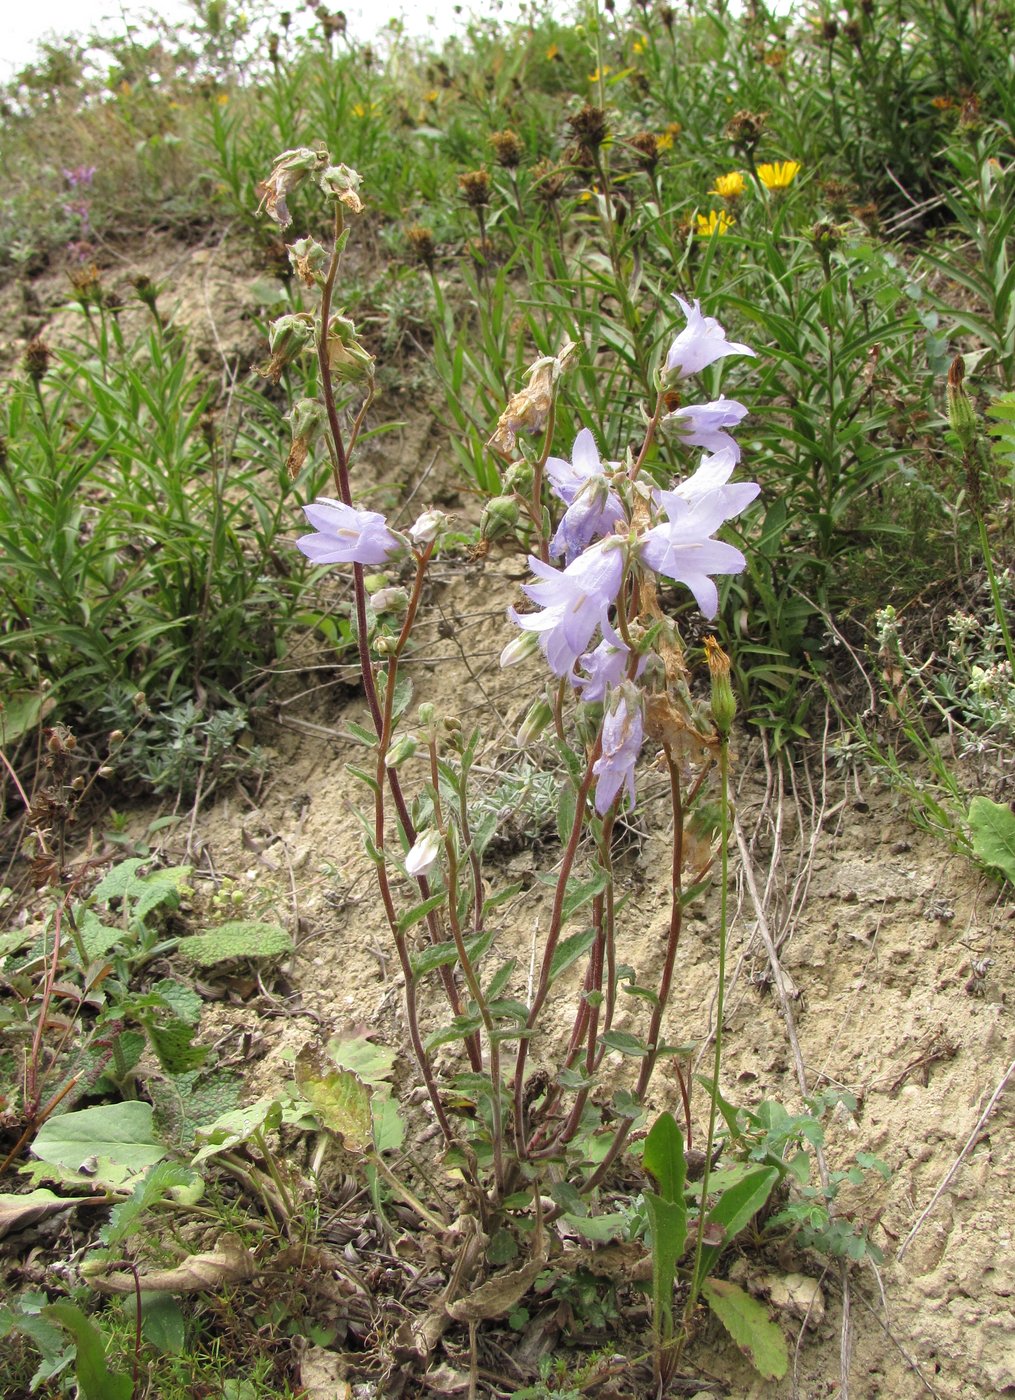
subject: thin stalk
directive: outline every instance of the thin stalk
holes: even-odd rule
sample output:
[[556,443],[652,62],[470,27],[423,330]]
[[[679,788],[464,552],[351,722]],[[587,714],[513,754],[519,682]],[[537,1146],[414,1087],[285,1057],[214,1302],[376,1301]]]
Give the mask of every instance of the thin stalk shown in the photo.
[[719,1080],[722,1062],[728,904],[729,791],[728,742],[726,735],[720,734],[718,761],[720,781],[720,854],[721,858],[718,972],[713,1067],[708,1124],[691,1282],[685,1309],[685,1325],[690,1322],[699,1292],[699,1272],[703,1248],[707,1201],[718,1112]]

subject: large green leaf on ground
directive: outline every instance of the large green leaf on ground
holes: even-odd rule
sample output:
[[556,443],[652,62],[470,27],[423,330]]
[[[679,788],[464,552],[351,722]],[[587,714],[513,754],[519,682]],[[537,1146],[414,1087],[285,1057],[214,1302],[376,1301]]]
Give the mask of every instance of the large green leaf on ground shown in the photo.
[[760,1376],[770,1380],[782,1379],[788,1368],[788,1354],[785,1339],[779,1326],[770,1320],[766,1308],[737,1285],[726,1280],[706,1279],[701,1290],[709,1306],[737,1344],[745,1353]]

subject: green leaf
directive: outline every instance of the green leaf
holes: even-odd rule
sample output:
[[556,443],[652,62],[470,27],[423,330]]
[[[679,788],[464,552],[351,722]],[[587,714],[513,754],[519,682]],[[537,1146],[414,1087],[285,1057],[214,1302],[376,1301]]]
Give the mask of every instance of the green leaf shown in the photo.
[[753,1218],[766,1202],[780,1176],[779,1170],[773,1166],[755,1170],[724,1192],[707,1217],[707,1224],[722,1226],[724,1237],[721,1244],[707,1246],[702,1250],[697,1279],[699,1287],[723,1250]]
[[673,1290],[677,1263],[685,1247],[687,1231],[687,1209],[683,1199],[667,1201],[652,1191],[645,1191],[643,1195],[651,1229],[653,1330],[658,1340],[664,1344],[673,1336]]
[[102,1335],[77,1306],[68,1302],[57,1302],[43,1309],[43,1316],[65,1328],[74,1338],[77,1350],[75,1364],[76,1377],[83,1400],[133,1400],[133,1380],[125,1374],[111,1372],[107,1365]]
[[655,1178],[662,1200],[672,1202],[683,1201],[684,1184],[686,1177],[686,1164],[683,1137],[674,1117],[668,1112],[663,1112],[658,1117],[646,1137],[643,1152],[643,1168]]
[[99,1231],[99,1237],[105,1245],[111,1246],[133,1235],[139,1227],[140,1218],[155,1204],[163,1199],[172,1189],[191,1186],[195,1179],[195,1173],[176,1163],[163,1162],[156,1165],[135,1185],[130,1197],[113,1208],[108,1223]]
[[398,918],[398,931],[400,935],[404,934],[410,929],[425,919],[429,913],[444,905],[446,898],[446,891],[440,891],[413,906]]
[[568,1213],[563,1217],[571,1228],[584,1238],[594,1243],[606,1243],[623,1237],[629,1224],[629,1217],[621,1212],[596,1216],[579,1216]]
[[[145,1341],[162,1355],[184,1355],[186,1337],[184,1315],[179,1302],[171,1293],[145,1292],[143,1296],[142,1315],[142,1335]],[[136,1300],[128,1294],[127,1302],[136,1304]]]
[[182,956],[202,967],[207,967],[222,962],[240,958],[265,958],[282,956],[292,951],[292,942],[287,932],[280,925],[247,920],[228,922],[203,934],[182,938],[176,948]]
[[198,1068],[207,1057],[209,1047],[191,1044],[197,1028],[175,1017],[161,1024],[147,1016],[142,1022],[152,1048],[162,1068],[170,1075],[183,1073]]
[[327,1043],[326,1051],[336,1066],[356,1074],[365,1084],[375,1087],[384,1086],[394,1070],[396,1055],[385,1046],[374,1043],[366,1034],[335,1037]]
[[564,781],[558,791],[557,820],[557,830],[561,844],[566,846],[570,838],[576,813],[577,803],[575,788],[570,781]]
[[584,880],[573,876],[567,883],[567,892],[563,901],[562,922],[566,923],[576,914],[578,910],[604,890],[609,882],[609,877],[606,871],[597,866],[590,877]]
[[281,1121],[282,1113],[281,1104],[277,1098],[265,1097],[246,1107],[222,1114],[212,1123],[198,1127],[196,1137],[205,1144],[192,1157],[192,1166],[220,1152],[226,1151],[247,1141],[257,1132],[275,1130]]
[[[425,1042],[425,1049],[429,1051],[445,1044],[465,1039],[481,1028],[483,1019],[477,1014],[470,1016],[456,1016],[451,1023],[428,1036]],[[512,1034],[517,1035],[517,1031]]]
[[166,1156],[166,1149],[154,1136],[152,1105],[138,1101],[132,1101],[88,1108],[50,1118],[41,1126],[31,1149],[40,1160],[72,1172],[79,1172],[82,1162],[97,1158],[97,1168],[88,1178],[92,1183],[120,1187]]
[[1009,882],[1015,884],[1015,814],[1008,805],[994,802],[984,796],[976,796],[970,803],[968,818],[972,834],[973,849],[978,858],[989,868],[1000,870]]
[[596,929],[589,929],[562,939],[558,943],[551,960],[549,979],[551,983],[585,953],[596,939]]
[[371,1107],[371,1090],[357,1075],[348,1070],[333,1068],[325,1063],[320,1050],[309,1043],[300,1051],[295,1063],[295,1077],[301,1092],[311,1105],[317,1118],[325,1128],[341,1137],[344,1147],[351,1152],[367,1152],[373,1145],[373,1117]]
[[398,1108],[397,1102],[392,1096],[383,1097],[379,1094],[374,1094],[371,1101],[373,1141],[376,1152],[380,1153],[399,1150],[403,1144],[405,1136],[405,1125]]
[[784,1377],[788,1368],[788,1353],[785,1339],[778,1325],[769,1318],[766,1308],[737,1285],[725,1280],[708,1279],[703,1283],[701,1291],[711,1309],[743,1352],[747,1355],[758,1374],[765,1379],[778,1380]]
[[623,1054],[638,1057],[648,1054],[648,1046],[642,1039],[630,1033],[622,1031],[609,1031],[600,1036],[600,1044],[608,1050],[618,1051]]
[[[437,944],[430,944],[411,956],[411,963],[415,977],[421,977],[442,966],[451,965],[457,961],[457,948],[453,940]],[[485,930],[478,934],[472,935],[464,940],[466,951],[473,966],[479,961],[492,944],[494,937],[494,930]]]

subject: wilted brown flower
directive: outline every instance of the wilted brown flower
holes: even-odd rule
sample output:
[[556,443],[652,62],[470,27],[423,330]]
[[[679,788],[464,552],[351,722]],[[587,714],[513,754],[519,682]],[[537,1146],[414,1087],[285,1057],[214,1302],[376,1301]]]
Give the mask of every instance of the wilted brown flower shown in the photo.
[[518,167],[524,154],[524,146],[519,136],[511,128],[491,134],[489,140],[494,149],[495,157],[499,165],[508,169],[514,169]]
[[22,361],[25,369],[31,379],[38,384],[47,372],[51,356],[51,350],[39,336],[28,342],[23,353]]
[[595,151],[604,141],[608,133],[606,114],[604,109],[586,103],[577,113],[568,118],[567,123],[576,140],[582,147]]
[[649,172],[653,171],[658,163],[660,153],[658,139],[655,134],[647,131],[641,131],[632,136],[629,144],[635,152],[639,166]]
[[477,209],[488,206],[490,202],[490,177],[488,172],[484,169],[464,173],[458,176],[458,184],[461,192],[467,204],[471,207]]
[[406,236],[409,247],[416,260],[424,265],[428,270],[433,271],[435,260],[435,244],[433,234],[430,229],[420,225],[413,225],[407,229]]
[[508,462],[516,455],[517,435],[521,431],[533,433],[541,431],[545,426],[552,402],[556,381],[567,366],[576,348],[574,342],[567,342],[556,356],[546,356],[536,360],[527,371],[528,384],[511,398],[499,419],[495,430],[486,445]]
[[756,113],[743,109],[734,114],[726,126],[726,136],[736,146],[747,152],[752,152],[760,140],[765,128],[768,112]]

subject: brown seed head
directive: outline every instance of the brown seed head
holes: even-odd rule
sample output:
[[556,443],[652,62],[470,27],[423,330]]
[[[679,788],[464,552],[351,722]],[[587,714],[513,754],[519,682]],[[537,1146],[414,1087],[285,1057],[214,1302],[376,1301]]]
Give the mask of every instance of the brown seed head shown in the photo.
[[630,141],[630,145],[635,152],[639,166],[647,171],[654,171],[659,159],[659,151],[658,140],[654,133],[643,131],[635,134]]
[[820,26],[820,36],[826,43],[833,43],[837,38],[839,34],[839,25],[837,20],[833,19],[825,19]]

